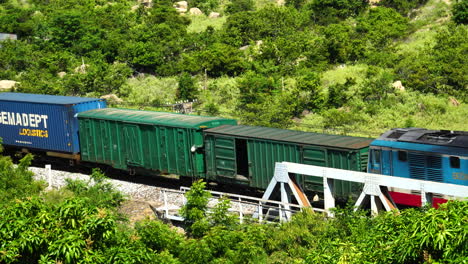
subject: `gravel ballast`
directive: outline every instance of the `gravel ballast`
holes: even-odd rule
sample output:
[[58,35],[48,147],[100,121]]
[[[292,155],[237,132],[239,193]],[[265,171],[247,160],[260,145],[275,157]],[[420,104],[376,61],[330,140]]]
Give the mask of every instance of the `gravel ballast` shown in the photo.
[[[177,189],[169,189],[136,183],[113,179],[108,179],[109,182],[118,190],[127,196],[130,201],[141,201],[153,205],[151,206],[162,208],[164,205],[164,196],[167,200],[167,207],[173,209],[170,211],[175,211],[183,205],[185,198],[183,194]],[[81,180],[93,182],[89,175],[82,174],[43,168],[31,167],[28,169],[33,172],[35,180],[42,180],[48,184],[48,189],[58,189],[67,185],[65,179]],[[256,206],[248,205],[243,204],[242,207],[243,214],[251,214],[256,210]],[[238,211],[240,208],[239,203],[235,202],[231,202],[231,210]],[[209,207],[213,206],[217,203],[217,199],[210,199]]]

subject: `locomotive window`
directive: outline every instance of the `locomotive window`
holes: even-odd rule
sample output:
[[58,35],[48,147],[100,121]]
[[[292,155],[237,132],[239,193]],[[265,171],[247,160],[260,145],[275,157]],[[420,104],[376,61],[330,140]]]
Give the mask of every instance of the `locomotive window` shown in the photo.
[[408,159],[408,153],[405,151],[398,151],[398,160],[401,161],[406,162]]
[[451,168],[460,168],[460,161],[459,157],[457,157],[451,156],[450,159],[450,164]]
[[380,150],[373,150],[373,162],[379,164],[380,164]]

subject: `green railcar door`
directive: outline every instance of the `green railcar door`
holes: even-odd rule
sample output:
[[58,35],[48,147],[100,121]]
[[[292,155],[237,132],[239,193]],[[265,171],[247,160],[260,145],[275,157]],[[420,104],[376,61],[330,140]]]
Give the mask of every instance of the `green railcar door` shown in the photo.
[[186,131],[183,129],[177,129],[177,153],[176,157],[177,161],[177,166],[178,174],[183,175],[188,175],[187,169],[190,168],[190,165],[185,163],[189,162],[187,152],[186,145],[187,147],[186,138]]
[[82,131],[80,134],[80,144],[81,154],[82,160],[87,161],[96,161],[95,159],[94,152],[92,146],[95,145],[93,141],[94,137],[92,131],[92,125],[91,120],[87,119],[80,121],[80,131]]
[[168,147],[167,140],[167,130],[165,127],[159,126],[161,127],[157,127],[157,129],[159,133],[159,147],[160,159],[160,168],[161,172],[166,173],[168,173],[168,163],[169,165],[168,158],[168,152],[167,145]]
[[99,152],[101,152],[100,160],[104,163],[109,164],[111,159],[110,156],[110,149],[111,151],[109,135],[107,127],[107,122],[104,120],[100,120],[99,123],[99,131],[100,135],[97,140],[98,142],[98,139],[101,143],[97,145],[102,147],[101,148]]
[[[309,147],[304,147],[302,150],[302,163],[308,165],[320,166],[327,167],[327,150],[325,149]],[[323,192],[323,179],[320,177],[307,176],[303,176],[304,178],[304,185],[306,190],[318,192]]]
[[143,166],[143,161],[141,148],[142,148],[141,144],[139,127],[136,125],[125,125],[123,130],[124,132],[124,136],[127,149],[126,150],[126,155],[127,165],[141,167],[139,166]]
[[215,137],[214,144],[214,154],[216,170],[216,175],[219,176],[233,178],[235,177],[237,173],[236,156],[235,139],[233,138]]

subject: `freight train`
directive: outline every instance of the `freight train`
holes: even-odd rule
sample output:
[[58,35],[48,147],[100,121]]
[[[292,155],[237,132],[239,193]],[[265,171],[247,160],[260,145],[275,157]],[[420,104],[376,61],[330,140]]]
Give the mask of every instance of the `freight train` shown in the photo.
[[[323,134],[262,127],[240,125],[233,119],[161,112],[108,108],[104,99],[13,93],[0,93],[0,135],[6,148],[23,152],[33,152],[39,155],[69,160],[73,163],[85,163],[92,166],[106,165],[135,174],[139,172],[161,174],[174,174],[184,177],[200,178],[216,182],[265,190],[273,175],[275,162],[285,161],[359,171],[368,171],[374,173],[457,184],[468,185],[468,132],[438,131],[414,128],[390,130],[377,139]],[[323,190],[321,178],[299,175],[294,175],[296,181],[308,194],[318,194]],[[362,188],[360,184],[336,180],[334,190],[337,197],[356,197]],[[405,203],[405,195],[395,201]]]

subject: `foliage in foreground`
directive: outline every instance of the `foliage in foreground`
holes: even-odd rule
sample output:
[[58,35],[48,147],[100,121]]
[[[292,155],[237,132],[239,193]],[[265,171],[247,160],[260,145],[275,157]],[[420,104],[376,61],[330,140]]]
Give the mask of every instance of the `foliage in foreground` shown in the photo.
[[[229,211],[230,204],[228,200],[220,200],[213,209],[207,210],[209,194],[204,190],[205,184],[198,180],[187,195],[188,202],[182,213],[186,218],[186,234],[177,231],[163,222],[147,219],[137,223],[132,227],[118,216],[115,210],[121,199],[114,189],[106,184],[100,173],[94,171],[93,182],[70,181],[66,189],[55,192],[38,193],[29,191],[26,196],[21,192],[13,192],[8,201],[3,201],[0,207],[0,263],[201,263],[424,263],[464,263],[468,246],[467,236],[468,202],[454,201],[443,205],[438,209],[429,208],[404,210],[399,214],[392,212],[383,214],[375,218],[368,217],[365,212],[354,213],[350,208],[336,210],[334,218],[327,218],[323,215],[306,210],[294,216],[292,222],[280,224],[259,224],[252,220],[239,225]],[[27,170],[22,170],[25,176],[24,185],[34,184]],[[1,157],[2,161],[10,169],[11,160]],[[21,171],[2,171],[7,177]],[[95,195],[98,191],[105,199],[100,199]],[[17,185],[11,188],[23,190]]]

